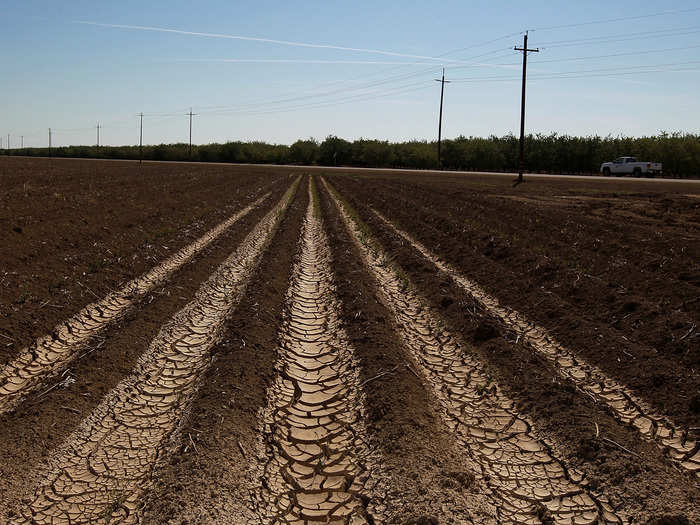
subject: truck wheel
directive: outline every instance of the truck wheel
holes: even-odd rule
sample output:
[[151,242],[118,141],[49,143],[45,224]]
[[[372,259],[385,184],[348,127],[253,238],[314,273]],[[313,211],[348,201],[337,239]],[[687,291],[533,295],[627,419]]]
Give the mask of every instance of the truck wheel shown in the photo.
[[608,177],[609,177],[611,173],[609,168],[607,167],[606,166],[603,170],[603,176]]
[[636,177],[640,177],[642,176],[642,172],[640,168],[634,168],[633,172],[633,176]]

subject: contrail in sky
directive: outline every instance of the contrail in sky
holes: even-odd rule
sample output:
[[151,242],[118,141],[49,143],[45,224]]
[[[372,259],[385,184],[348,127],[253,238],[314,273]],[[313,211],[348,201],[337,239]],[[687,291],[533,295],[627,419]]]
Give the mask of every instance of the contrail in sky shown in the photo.
[[360,48],[289,41],[256,37],[243,36],[239,35],[230,35],[214,33],[196,32],[157,27],[101,23],[90,21],[76,21],[74,23],[103,27],[169,33],[212,38],[226,39],[267,43],[289,46],[323,49],[328,49],[357,52],[377,54],[400,57],[435,61],[442,63],[462,63],[461,61],[429,56],[417,55],[374,49]]

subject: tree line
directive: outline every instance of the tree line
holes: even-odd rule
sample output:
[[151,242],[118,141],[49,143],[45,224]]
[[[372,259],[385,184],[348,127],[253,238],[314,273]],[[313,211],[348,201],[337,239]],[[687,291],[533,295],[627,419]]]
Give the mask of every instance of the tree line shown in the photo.
[[[143,146],[143,160],[149,160],[279,164],[430,169],[437,167],[436,141],[418,141],[394,142],[366,139],[348,141],[333,135],[320,142],[314,139],[299,140],[290,145],[271,144],[264,142],[229,142],[193,146],[190,157],[188,144],[180,143]],[[578,137],[553,133],[526,136],[526,169],[532,172],[585,174],[598,172],[601,163],[622,156],[635,156],[641,161],[662,162],[667,175],[683,177],[700,177],[700,135],[678,132],[638,138],[632,137]],[[518,170],[518,140],[513,134],[501,137],[491,136],[487,138],[462,136],[442,141],[442,168],[449,170],[500,171],[510,172]],[[139,146],[67,146],[54,148],[34,148],[12,149],[9,153],[16,155],[116,159],[138,159],[140,155]]]

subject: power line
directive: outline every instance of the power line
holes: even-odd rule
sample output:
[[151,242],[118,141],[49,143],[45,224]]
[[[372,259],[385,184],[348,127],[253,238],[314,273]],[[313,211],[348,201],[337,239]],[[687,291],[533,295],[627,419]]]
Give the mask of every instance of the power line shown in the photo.
[[[678,34],[678,32],[699,30],[700,27],[696,25],[693,26],[678,27],[663,29],[659,29],[651,31],[640,31],[625,33],[619,33],[614,36],[614,38],[637,36],[650,36],[667,33]],[[612,37],[608,34],[602,36],[573,39],[550,41],[543,42],[543,45],[566,43],[585,42],[598,42],[606,38],[610,38]]]
[[[229,109],[238,110],[243,107],[249,107],[261,105],[270,105],[307,99],[315,99],[349,91],[357,91],[371,87],[422,75],[440,70],[439,68],[431,67],[417,72],[407,73],[403,73],[349,88],[344,88],[308,95],[304,95],[275,100],[263,100],[247,104],[243,106],[221,106],[199,107],[200,113],[212,113],[220,111],[225,111]],[[438,55],[438,58],[442,57],[469,49],[479,47],[508,38],[520,33],[518,32],[505,35],[480,43],[475,44],[471,46],[455,49]],[[463,62],[502,52],[504,48],[499,48],[494,50],[471,57],[462,58],[460,66],[454,66],[461,68],[483,66],[486,64],[475,63],[465,64]],[[404,66],[387,68],[382,71],[366,75],[356,76],[351,78],[346,82],[352,82],[364,78],[370,77],[382,72],[396,71]],[[211,112],[204,110],[211,109],[216,110]]]
[[[402,74],[384,79],[362,84],[355,87],[336,89],[329,91],[274,100],[269,100],[235,106],[230,106],[214,111],[201,111],[200,114],[223,114],[238,113],[245,110],[245,108],[252,107],[275,105],[310,99],[316,100],[320,97],[322,98],[344,93],[365,90],[374,87],[419,76],[432,72],[439,71],[439,69],[433,68],[429,68],[416,73]],[[362,93],[357,96],[362,96]]]
[[[417,72],[399,75],[348,88],[333,90],[318,94],[305,95],[276,100],[253,103],[242,106],[228,106],[232,110],[237,113],[246,107],[253,107],[259,104],[277,105],[289,102],[307,99],[318,99],[318,97],[329,97],[333,95],[362,90],[377,86],[399,81],[435,70],[433,68]],[[440,56],[489,44],[503,39],[510,35],[506,35],[485,42],[450,51]],[[181,113],[149,113],[144,115],[160,119],[166,119],[177,117]],[[501,52],[501,48],[474,56],[464,60],[479,58]],[[71,133],[84,131],[90,128],[75,128],[71,129],[59,129],[54,131]],[[477,67],[485,64],[476,64],[454,66],[454,70],[470,67]],[[593,39],[581,39],[577,41],[557,41],[561,43],[589,42]],[[226,106],[212,106],[219,111],[207,112],[213,114],[226,110]],[[650,33],[657,34],[685,28],[673,28],[675,29],[658,30]],[[493,66],[509,66],[518,64],[489,64]],[[575,57],[570,60],[584,60],[590,57]],[[539,61],[537,63],[554,62],[555,60]],[[598,58],[605,58],[607,55],[599,55]],[[633,37],[641,33],[631,33]],[[651,34],[645,31],[642,36]],[[671,48],[668,50],[674,50],[683,48]],[[400,66],[391,70],[399,69],[404,66]],[[687,46],[686,48],[697,47],[695,46]],[[561,59],[564,63],[568,59]],[[617,55],[624,56],[622,53]],[[653,50],[657,52],[661,50]]]
[[[275,105],[308,99],[315,99],[329,97],[333,95],[341,94],[349,92],[355,92],[415,77],[441,70],[434,68],[429,68],[418,72],[406,73],[362,84],[354,87],[337,89],[325,92],[286,98],[242,105],[226,107],[213,111],[201,111],[200,114],[224,114],[239,113],[249,107],[256,107],[260,105]],[[455,66],[455,68],[466,67],[473,67],[481,64],[476,63],[469,66]],[[362,96],[365,94],[360,94],[356,96]]]
[[[654,69],[634,71],[627,71],[611,73],[583,74],[557,75],[547,75],[533,76],[529,77],[529,81],[548,80],[555,80],[560,79],[562,80],[571,79],[609,77],[616,77],[654,73],[695,72],[699,72],[700,68],[675,68],[671,69],[666,68],[662,69]],[[509,77],[507,78],[490,78],[454,81],[456,83],[484,83],[507,82],[515,82],[520,80],[520,77]]]
[[[664,52],[685,50],[699,48],[700,44],[695,45],[685,46],[680,47],[657,49],[653,49],[638,51],[619,53],[600,55],[554,59],[537,60],[537,64],[561,62],[569,62],[587,60],[605,58],[611,58],[625,56],[643,55]],[[500,64],[503,65],[518,65],[514,63],[509,63],[507,64]]]
[[[253,115],[276,114],[306,109],[315,109],[327,107],[335,107],[339,105],[356,102],[362,102],[416,91],[430,89],[426,85],[424,81],[418,81],[404,86],[400,89],[396,89],[378,94],[369,94],[357,95],[343,99],[318,103],[307,103],[285,108],[255,111],[256,110],[242,110],[235,113],[236,115],[255,116]],[[233,114],[229,112],[225,115]],[[223,113],[219,116],[225,116]]]
[[576,74],[556,76],[558,75],[546,76],[538,76],[531,79],[534,80],[568,79],[579,78],[613,77],[643,74],[668,72],[666,73],[679,72],[698,72],[700,69],[696,67],[692,68],[676,68],[670,69],[666,68],[660,69],[654,69],[635,71],[626,71],[611,73],[585,74],[581,75]]
[[[435,68],[429,68],[416,72],[404,73],[347,88],[331,90],[324,93],[291,97],[284,99],[261,102],[235,106],[212,106],[219,111],[205,112],[213,115],[228,113],[242,113],[245,107],[256,107],[261,104],[270,105],[278,105],[308,99],[316,100],[320,97],[326,97],[351,92],[357,92],[378,86],[401,81],[427,73],[435,71]],[[386,96],[394,93],[407,92],[402,89],[408,86],[401,86],[402,91],[391,91],[386,95],[372,96],[362,93],[335,102],[329,101],[318,107],[323,107],[337,103],[345,103],[357,100],[361,101]],[[490,44],[519,33],[511,33],[484,42],[461,48],[455,49],[439,55],[441,57],[458,52]],[[178,116],[182,113],[162,113],[144,113],[143,116],[167,120]],[[502,52],[501,48],[463,59],[470,60]],[[314,106],[306,104],[292,107],[275,109],[264,113],[295,110],[302,107]],[[58,132],[81,132],[91,128],[74,128],[72,129],[59,129]],[[488,64],[473,63],[455,67],[463,68],[483,66]],[[248,114],[261,114],[261,112],[249,111]],[[405,66],[399,66],[388,70],[396,70]],[[355,77],[351,80],[367,77],[365,76]],[[120,120],[115,122],[125,122]]]
[[660,34],[643,33],[645,32],[630,34],[627,36],[610,38],[600,37],[592,39],[585,39],[565,41],[553,42],[549,44],[542,44],[547,48],[573,47],[582,45],[610,43],[628,41],[643,39],[647,40],[651,37],[658,39],[659,38],[664,38],[681,36],[700,33],[700,29],[694,30]]
[[[552,78],[561,75],[577,75],[590,73],[609,72],[613,71],[619,73],[632,73],[643,72],[648,69],[658,70],[658,68],[678,66],[694,64],[700,64],[700,60],[695,61],[690,61],[667,63],[643,65],[639,66],[611,67],[594,69],[582,70],[565,71],[537,74],[533,75],[531,79],[544,78]],[[491,76],[489,77],[478,77],[456,78],[451,80],[454,82],[465,82],[495,80],[512,80],[519,77],[503,76]]]
[[689,9],[670,11],[665,11],[643,15],[639,15],[623,17],[577,23],[542,27],[531,30],[534,31],[542,31],[567,28],[578,27],[616,22],[623,21],[647,18],[677,14],[681,14],[691,12],[695,12],[700,10],[700,8],[693,8]]
[[[413,88],[424,82],[404,83],[410,79],[437,70],[432,67],[419,71],[399,74],[370,81],[364,81],[355,86],[329,90],[323,92],[235,106],[210,106],[215,111],[203,111],[198,114],[223,115],[234,114],[257,115],[326,107],[355,102],[361,102],[419,90]],[[651,68],[677,64],[640,66],[644,71],[627,71],[628,68],[616,68],[614,73],[608,74],[606,69],[560,72],[532,75],[530,79],[582,78],[588,76],[612,76],[639,73],[649,73]],[[551,45],[573,45],[624,40],[639,36],[650,37],[661,37],[678,35],[678,30],[692,28],[673,28],[640,33],[623,34],[613,39],[590,38],[574,40],[552,41]],[[140,148],[142,148],[142,132],[143,116],[161,120],[181,117],[182,113],[140,113]],[[537,63],[570,61],[631,55],[632,53],[620,53],[616,54],[537,61]],[[491,76],[493,77],[475,77],[451,80],[459,82],[510,81],[515,78]],[[513,33],[478,44],[450,51],[439,56],[439,57],[491,44],[498,41],[519,33]],[[498,67],[514,66],[518,64],[484,64],[476,63],[451,66],[455,69],[485,66]],[[495,55],[503,52],[500,48],[489,51],[455,62],[460,64],[464,61]],[[657,49],[633,53],[637,54],[696,48],[700,46],[686,46],[681,48]],[[362,92],[378,87],[392,84],[398,85],[380,93],[368,93]],[[52,130],[56,133],[78,133],[95,127]],[[559,27],[571,27],[606,22],[596,21]],[[195,115],[190,107],[190,155],[191,153],[191,119]],[[261,110],[255,109],[264,104],[278,107]],[[643,18],[656,15],[644,15],[640,17],[626,17],[625,19]],[[98,121],[97,140],[99,146],[99,128],[103,126]],[[389,70],[394,71],[407,67],[401,65]],[[294,104],[308,99],[315,102]],[[362,75],[354,79],[367,79],[368,75]],[[441,117],[439,127],[439,140],[441,137]],[[700,10],[699,8],[678,12],[686,12]],[[673,71],[693,71],[686,68]],[[539,30],[554,29],[550,28],[539,28]],[[318,102],[319,98],[328,100]],[[612,19],[608,21],[616,21],[621,19]],[[591,74],[600,72],[604,74]],[[671,14],[667,12],[660,14]],[[693,33],[700,31],[689,31]]]

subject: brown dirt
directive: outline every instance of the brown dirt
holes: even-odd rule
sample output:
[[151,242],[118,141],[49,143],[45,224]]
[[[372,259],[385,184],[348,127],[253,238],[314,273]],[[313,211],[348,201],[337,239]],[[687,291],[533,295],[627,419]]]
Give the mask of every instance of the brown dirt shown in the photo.
[[[144,351],[163,323],[188,302],[201,283],[232,250],[280,196],[284,188],[278,184],[271,199],[246,217],[177,273],[164,286],[157,289],[121,322],[107,330],[97,343],[104,341],[101,347],[75,363],[64,377],[76,379],[65,387],[55,389],[43,396],[35,395],[19,406],[15,412],[0,416],[0,517],[8,517],[16,512],[20,498],[27,493],[27,487],[33,485],[32,477],[39,474],[36,469],[49,455],[94,408],[105,394],[130,372],[139,355]],[[185,242],[189,242],[213,224],[199,224],[186,235]],[[250,200],[247,196],[237,199],[233,195],[227,204],[227,213]],[[41,325],[45,333],[53,328],[52,320],[44,319]],[[94,300],[92,296],[81,298],[86,302]]]
[[[505,177],[366,173],[329,176],[448,328],[461,339],[516,406],[516,412],[529,418],[538,439],[547,438],[563,464],[583,472],[587,491],[605,494],[618,513],[629,515],[633,523],[700,523],[698,480],[676,470],[658,448],[557,375],[553,367],[530,349],[370,213],[372,205],[494,296],[551,331],[567,347],[635,391],[680,425],[700,426],[700,356],[698,330],[700,256],[699,187],[683,183],[539,178],[513,188]],[[13,519],[27,502],[22,500],[43,478],[47,459],[126,374],[166,321],[192,299],[196,290],[281,196],[293,168],[181,164],[131,163],[12,158],[0,162],[0,364],[77,310],[149,268],[230,215],[268,186],[274,195],[151,294],[121,322],[105,331],[100,348],[75,363],[66,376],[76,381],[26,401],[14,412],[0,417],[0,523]],[[253,466],[267,459],[259,455],[260,415],[274,383],[281,319],[307,201],[306,178],[227,327],[181,429],[182,442],[156,474],[156,487],[145,497],[142,523],[170,525],[189,523],[257,523],[250,495],[259,489]],[[340,304],[339,316],[355,354],[366,411],[366,430],[371,450],[378,452],[388,482],[384,499],[388,524],[490,523],[486,485],[467,463],[464,449],[446,424],[434,387],[423,379],[398,334],[394,315],[383,306],[374,283],[327,193],[321,191],[320,207],[331,253],[331,267]],[[539,521],[550,523],[544,506]]]
[[[229,324],[228,343],[221,346],[215,363],[192,410],[192,419],[182,433],[192,435],[198,451],[189,446],[183,454],[173,457],[172,464],[165,470],[158,488],[148,500],[146,523],[244,523],[251,496],[248,489],[258,426],[257,417],[266,400],[266,391],[272,381],[281,320],[280,315],[298,242],[305,202],[299,197],[273,243],[275,250],[267,255],[248,295]],[[389,479],[390,492],[385,502],[391,523],[462,523],[478,512],[474,503],[478,499],[479,487],[438,416],[420,380],[405,366],[406,354],[392,332],[391,317],[377,301],[372,283],[362,266],[360,257],[347,235],[332,205],[322,198],[321,206],[333,256],[332,268],[342,308],[342,320],[359,364],[360,384],[371,379],[364,387],[372,446],[380,451]],[[390,370],[391,374],[374,379],[379,374]]]
[[222,343],[213,350],[215,361],[203,380],[198,399],[193,404],[190,421],[182,429],[183,436],[191,436],[195,446],[184,440],[179,454],[175,454],[159,476],[160,480],[145,504],[144,523],[169,525],[191,523],[244,523],[244,516],[250,504],[247,481],[248,469],[254,458],[258,427],[257,418],[259,410],[265,405],[266,391],[273,377],[279,318],[288,284],[302,220],[308,200],[303,180],[297,195],[252,280],[246,295],[226,325]]
[[[369,212],[364,203],[372,204],[392,219],[401,217],[400,225],[471,278],[491,275],[482,286],[489,287],[497,280],[496,265],[487,263],[487,268],[476,267],[475,256],[461,261],[459,265],[446,255],[458,249],[458,241],[447,239],[460,236],[455,225],[451,225],[449,236],[420,222],[422,195],[412,186],[415,202],[411,204],[395,196],[401,195],[401,184],[394,183],[390,194],[381,186],[384,181],[353,180],[345,177],[331,177],[333,183],[346,190],[343,194],[359,210],[361,215],[409,277],[455,327],[475,346],[482,358],[489,363],[494,378],[508,389],[519,402],[519,409],[530,415],[544,433],[555,438],[567,455],[565,462],[582,470],[595,488],[607,494],[615,506],[642,522],[672,510],[693,519],[699,519],[695,508],[700,497],[696,481],[673,470],[655,446],[641,439],[635,430],[621,425],[603,410],[575,390],[572,385],[559,379],[552,367],[521,344],[515,344],[515,338],[481,310],[475,302],[392,232]],[[642,467],[638,458],[607,442],[595,438],[595,422],[599,427],[601,436],[616,442],[643,458]],[[513,305],[498,295],[503,302],[531,314],[522,301]],[[510,299],[519,280],[509,275]],[[446,198],[443,208],[435,208],[443,210],[451,206]],[[666,487],[661,495],[658,490],[659,485]]]
[[[682,195],[690,189],[667,184],[654,187],[659,193],[642,193],[589,181],[531,182],[513,189],[507,179],[450,177],[418,182],[415,177],[399,182],[393,176],[376,180],[356,177],[336,177],[340,188],[345,188],[359,200],[371,204],[505,304],[528,316],[555,334],[560,341],[636,391],[683,426],[697,427],[700,422],[700,333],[697,328],[700,311],[700,224],[697,220],[700,204]],[[605,219],[594,214],[599,205],[537,206],[501,197],[522,193],[531,200],[567,194],[567,203],[594,194],[608,193],[602,208],[611,211]],[[670,222],[622,220],[618,212],[646,204],[652,217],[664,210]]]
[[178,429],[188,414],[202,377],[212,362],[210,350],[220,341],[223,324],[244,295],[251,276],[271,240],[297,187],[296,183],[289,188],[276,206],[266,214],[245,239],[200,287],[187,305],[164,323],[161,329],[139,358],[131,373],[106,395],[100,403],[61,446],[51,454],[49,470],[35,491],[28,507],[22,511],[26,521],[40,525],[66,521],[72,525],[118,522],[128,524],[140,523],[139,509],[144,495],[152,485],[154,471],[159,463],[168,458],[170,449],[182,439]]
[[461,523],[480,514],[478,495],[483,491],[439,415],[439,407],[426,390],[426,385],[407,364],[409,360],[407,351],[394,332],[392,315],[379,301],[375,284],[362,263],[362,256],[348,234],[335,207],[326,194],[322,195],[322,206],[334,261],[333,267],[342,307],[342,319],[360,363],[361,383],[387,371],[393,372],[368,382],[364,387],[368,406],[368,429],[382,453],[391,477],[391,523],[401,524],[422,523]]
[[247,171],[224,166],[210,167],[145,163],[140,167],[135,163],[12,158],[2,157],[0,162],[0,291],[0,365],[22,348],[44,334],[59,322],[125,281],[141,274],[228,217],[256,191],[271,185],[278,186],[287,173],[262,169]]

